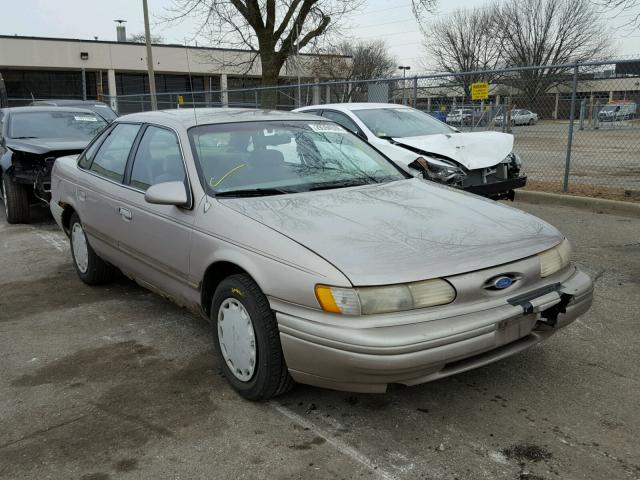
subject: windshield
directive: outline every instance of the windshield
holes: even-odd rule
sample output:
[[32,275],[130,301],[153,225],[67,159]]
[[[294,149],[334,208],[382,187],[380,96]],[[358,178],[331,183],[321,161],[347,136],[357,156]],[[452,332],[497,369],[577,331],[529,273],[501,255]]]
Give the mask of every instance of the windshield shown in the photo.
[[10,118],[9,137],[14,138],[62,138],[72,140],[90,140],[108,124],[103,119],[90,112],[78,112],[60,111],[56,109],[51,111],[24,112],[12,113]]
[[298,192],[326,188],[334,188],[399,180],[406,178],[393,164],[366,143],[337,124],[321,121],[266,121],[207,125],[194,127],[189,130],[190,141],[199,170],[208,189],[215,194],[239,191],[268,194]]
[[439,134],[449,134],[457,131],[433,117],[418,110],[407,108],[381,108],[379,109],[372,109],[354,110],[355,115],[378,137],[409,137]]

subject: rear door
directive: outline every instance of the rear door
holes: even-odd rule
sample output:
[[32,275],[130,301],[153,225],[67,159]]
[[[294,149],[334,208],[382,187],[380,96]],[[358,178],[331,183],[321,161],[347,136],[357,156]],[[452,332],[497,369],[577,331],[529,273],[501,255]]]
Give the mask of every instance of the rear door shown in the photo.
[[[120,249],[126,254],[137,277],[156,289],[169,294],[179,303],[189,275],[189,259],[192,230],[195,214],[190,184],[185,168],[181,146],[176,132],[170,129],[148,124],[143,131],[127,170],[125,183],[129,187],[124,189],[118,207],[125,212],[117,219],[119,225],[118,230],[121,234]],[[188,193],[189,204],[183,207],[149,204],[144,198],[146,190],[151,186],[160,183],[182,181]]]
[[141,124],[119,123],[113,128],[105,132],[102,138],[91,146],[80,159],[79,166],[85,173],[79,176],[79,182],[76,188],[76,207],[91,246],[105,259],[120,266],[122,259],[119,251],[118,244],[123,233],[122,225],[120,221],[121,213],[119,209],[125,189],[123,186],[124,176],[128,159],[141,127]]

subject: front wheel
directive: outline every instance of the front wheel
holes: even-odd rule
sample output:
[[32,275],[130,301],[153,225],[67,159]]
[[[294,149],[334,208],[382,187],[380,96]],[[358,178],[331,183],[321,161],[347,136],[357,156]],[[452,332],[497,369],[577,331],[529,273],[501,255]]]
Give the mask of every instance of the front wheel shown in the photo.
[[286,392],[293,386],[293,381],[288,372],[281,346],[277,321],[264,294],[248,274],[235,274],[222,281],[214,293],[210,315],[217,358],[227,379],[235,390],[242,396],[250,400],[266,400]]
[[2,196],[7,222],[11,224],[22,223],[29,223],[30,217],[29,195],[26,186],[15,182],[5,173],[2,177]]
[[74,213],[71,217],[69,227],[72,257],[77,274],[83,282],[89,285],[96,285],[108,283],[114,278],[116,272],[114,267],[100,258],[91,247],[88,241],[83,227],[78,215]]

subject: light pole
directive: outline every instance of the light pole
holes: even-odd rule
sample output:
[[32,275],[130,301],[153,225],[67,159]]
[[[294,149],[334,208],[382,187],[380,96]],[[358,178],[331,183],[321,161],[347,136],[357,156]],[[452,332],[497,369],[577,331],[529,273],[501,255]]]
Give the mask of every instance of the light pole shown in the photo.
[[151,43],[149,23],[147,0],[143,0],[143,9],[145,33],[147,60],[149,83],[149,89],[151,97],[151,110],[157,110],[157,102],[155,81],[153,61]]
[[400,65],[399,67],[398,65],[398,69],[403,71],[403,85],[402,102],[404,106],[406,103],[406,70],[410,70],[411,66],[404,66]]

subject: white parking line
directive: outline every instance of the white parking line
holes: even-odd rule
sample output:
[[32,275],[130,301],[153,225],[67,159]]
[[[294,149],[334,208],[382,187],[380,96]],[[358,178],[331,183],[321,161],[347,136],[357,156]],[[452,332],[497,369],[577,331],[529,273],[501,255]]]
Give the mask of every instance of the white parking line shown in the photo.
[[386,480],[397,480],[397,477],[376,465],[375,462],[365,455],[336,437],[323,428],[302,417],[295,412],[272,400],[270,404],[274,409],[300,426],[309,430],[325,440],[341,453],[356,461],[369,470],[379,478]]
[[62,234],[47,233],[37,232],[37,234],[40,238],[44,240],[58,250],[58,251],[63,252],[66,250],[67,246],[66,242],[60,238]]

